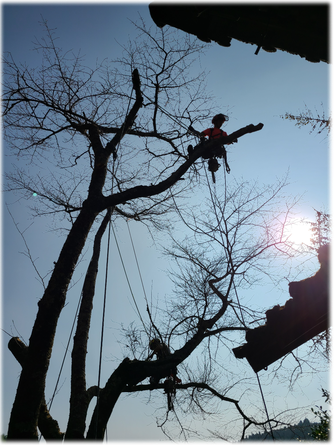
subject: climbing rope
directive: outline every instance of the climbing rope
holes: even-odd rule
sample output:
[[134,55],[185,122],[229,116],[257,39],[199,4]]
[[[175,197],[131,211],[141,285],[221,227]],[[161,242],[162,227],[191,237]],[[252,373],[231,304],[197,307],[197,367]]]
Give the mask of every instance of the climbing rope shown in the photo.
[[267,417],[267,419],[269,426],[271,434],[273,440],[275,440],[269,416],[266,403],[262,389],[262,388],[258,374],[257,372],[256,374],[259,387],[263,402],[265,410]]
[[[221,222],[218,215],[216,207],[216,203],[215,201],[213,192],[210,183],[208,175],[206,169],[205,170],[206,178],[209,190],[212,203],[215,215],[217,222],[217,226],[219,230],[220,236],[221,234],[222,245],[224,245],[223,231],[221,226]],[[235,284],[233,279],[233,285],[237,300],[240,311],[241,318],[244,326],[246,326],[238,294]],[[226,174],[224,171],[225,190],[226,192]],[[233,264],[230,265],[233,267]]]
[[101,326],[100,347],[99,362],[98,375],[97,394],[96,415],[95,434],[95,438],[97,438],[98,415],[99,411],[100,389],[100,385],[102,366],[102,353],[103,349],[104,331],[105,318],[106,306],[107,286],[108,280],[109,256],[110,246],[110,235],[111,221],[110,217],[108,233],[107,250],[107,254],[106,261],[104,291],[103,305],[102,318]]
[[[177,119],[161,106],[162,105],[156,104],[155,106],[164,114],[172,120],[177,124],[186,130],[189,131],[189,126],[187,126]],[[143,93],[143,96],[150,101],[151,101],[151,99]]]
[[137,311],[137,313],[142,323],[143,327],[145,331],[149,338],[149,333],[148,333],[144,322],[139,309],[135,296],[132,289],[131,285],[122,255],[121,252],[114,228],[112,225],[112,229],[114,236],[115,241],[120,258],[123,269],[127,282],[131,295]]
[[129,235],[131,242],[132,247],[138,271],[142,287],[146,302],[148,301],[142,276],[135,248],[128,221],[127,219],[127,226]]
[[[206,169],[205,168],[206,177],[210,193],[212,203],[214,210],[215,216],[217,221],[217,225],[220,233],[221,234],[222,242],[224,245],[224,241],[222,233],[221,222],[218,215],[216,207],[216,205],[208,176]],[[258,373],[256,373],[258,383],[263,402],[271,434],[273,440],[275,440],[274,437],[267,408],[267,407]],[[234,281],[233,280],[233,285],[234,289],[237,299],[243,325],[246,326],[238,294]],[[224,171],[225,189],[226,191],[226,174]]]
[[83,292],[82,290],[79,300],[75,314],[71,329],[68,340],[65,350],[61,366],[58,375],[55,387],[49,404],[48,408],[49,412],[52,406],[55,395],[56,394],[59,382],[62,372],[65,361],[68,351],[74,328],[78,314],[81,302],[82,300]]
[[[98,416],[99,411],[100,387],[101,376],[102,366],[102,355],[103,349],[104,331],[106,304],[107,287],[108,277],[109,256],[110,244],[110,239],[111,227],[113,231],[114,231],[110,217],[108,233],[107,254],[106,260],[105,279],[104,293],[103,304],[102,316],[101,327],[100,346],[99,359],[98,378],[97,393],[96,414],[95,433],[95,438],[97,438]],[[117,145],[114,149],[113,153],[112,176],[111,193],[113,193],[114,186],[115,172],[115,165],[117,157],[117,152],[121,141],[124,134],[124,129],[122,125],[122,131]],[[132,94],[134,89],[132,85],[132,88],[125,116],[127,117],[129,111],[130,105],[132,98]]]

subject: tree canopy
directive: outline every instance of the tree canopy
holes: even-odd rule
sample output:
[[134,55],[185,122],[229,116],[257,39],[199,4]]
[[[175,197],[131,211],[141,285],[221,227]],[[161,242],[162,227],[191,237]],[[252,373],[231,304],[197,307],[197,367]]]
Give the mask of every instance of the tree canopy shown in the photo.
[[[266,187],[240,180],[230,184],[225,180],[224,192],[220,195],[210,187],[202,159],[206,149],[205,144],[198,144],[192,152],[188,152],[188,127],[213,113],[201,74],[192,75],[191,62],[197,59],[202,46],[191,37],[178,38],[167,29],[153,33],[140,24],[138,39],[124,48],[124,57],[109,64],[107,60],[92,68],[86,67],[80,54],[64,51],[56,45],[55,33],[45,22],[46,38],[36,43],[36,49],[42,56],[38,68],[19,64],[8,54],[4,63],[3,113],[5,139],[9,150],[21,161],[15,171],[7,175],[7,190],[25,197],[35,194],[41,198],[32,210],[34,216],[53,215],[58,226],[63,225],[67,231],[64,243],[47,279],[43,279],[44,291],[38,302],[37,314],[28,345],[16,338],[11,339],[9,347],[22,368],[8,430],[8,439],[37,439],[38,429],[45,439],[103,439],[108,421],[122,393],[159,390],[164,386],[143,383],[152,376],[168,377],[171,367],[182,367],[182,381],[176,390],[182,392],[181,408],[203,414],[214,399],[233,405],[242,424],[242,438],[251,425],[266,426],[270,420],[249,415],[238,399],[228,395],[229,387],[239,384],[238,375],[217,363],[220,350],[226,349],[260,317],[260,312],[239,298],[239,292],[268,278],[274,285],[279,281],[282,263],[288,263],[296,251],[284,231],[286,221],[297,200],[284,197],[286,177]],[[120,219],[143,222],[151,229],[169,231],[170,243],[164,250],[172,259],[174,267],[170,273],[175,286],[175,295],[163,309],[156,302],[148,309],[149,321],[140,328],[127,327],[126,332],[133,354],[117,364],[106,382],[88,387],[86,380],[86,355],[102,238],[109,224]],[[66,431],[51,417],[45,398],[46,379],[61,313],[67,302],[68,290],[80,257],[91,239],[91,257],[83,283],[72,352],[70,407]],[[161,360],[147,360],[147,332],[168,345],[172,353]],[[220,143],[225,144],[263,129],[261,124],[250,124],[220,138]],[[198,206],[188,204],[189,196],[203,185],[210,188],[210,198]],[[186,363],[195,351],[202,354],[197,372]],[[184,240],[177,236],[171,223],[183,226],[189,233]],[[230,383],[216,382],[216,375],[224,370]],[[89,405],[96,396],[97,402],[91,419],[87,418]],[[278,419],[270,419],[276,426],[282,422]],[[180,421],[181,434],[187,435]]]

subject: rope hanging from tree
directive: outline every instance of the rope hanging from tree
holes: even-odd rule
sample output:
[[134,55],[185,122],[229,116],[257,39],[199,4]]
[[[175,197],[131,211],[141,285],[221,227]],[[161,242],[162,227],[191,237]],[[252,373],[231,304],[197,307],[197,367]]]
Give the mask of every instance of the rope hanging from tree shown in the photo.
[[[114,230],[114,228],[112,225],[112,229],[114,236],[115,241],[120,258],[123,269],[130,291],[133,300],[137,311],[137,313],[142,323],[143,327],[145,331],[149,338],[149,333],[148,333],[144,322],[139,309],[136,299],[133,292],[129,278],[127,272],[123,259],[119,245],[118,241],[117,240],[116,234]],[[138,262],[137,265],[140,273],[139,265]]]
[[[216,206],[216,205],[212,191],[207,173],[206,172],[206,177],[213,207],[219,230],[222,237],[221,223],[217,213]],[[267,407],[262,388],[258,373],[256,373],[257,379],[265,410],[270,429],[270,432],[273,440],[275,440],[274,437],[268,412]],[[238,295],[234,281],[233,280],[233,284],[238,303],[239,309],[240,309],[241,319],[244,326],[246,326]],[[225,176],[225,183],[226,181],[226,174]],[[223,238],[222,240],[222,241],[224,245]]]
[[[110,216],[108,233],[107,254],[106,260],[105,279],[103,306],[101,326],[100,345],[99,360],[98,377],[97,392],[96,415],[95,434],[95,438],[97,438],[98,417],[99,409],[100,389],[100,385],[102,366],[103,338],[104,340],[104,327],[106,307],[107,284],[108,278],[109,253],[110,247],[110,235],[112,224]],[[112,176],[112,184],[111,191],[113,194],[115,171],[115,165],[117,157],[117,152],[122,138],[124,134],[125,128],[122,124],[118,145],[114,148],[113,153]],[[134,87],[132,85],[132,88],[125,117],[129,116],[128,115]]]

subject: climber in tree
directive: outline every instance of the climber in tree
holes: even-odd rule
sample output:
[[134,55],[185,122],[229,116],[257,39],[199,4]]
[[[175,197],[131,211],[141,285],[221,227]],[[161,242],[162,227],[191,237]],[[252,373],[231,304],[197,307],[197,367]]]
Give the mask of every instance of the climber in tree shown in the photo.
[[[221,113],[216,115],[212,118],[213,128],[209,128],[201,132],[196,131],[190,126],[189,128],[190,132],[201,138],[201,143],[205,143],[206,139],[204,138],[207,137],[209,142],[227,135],[225,131],[221,130],[222,125],[229,120],[228,116]],[[208,144],[208,153],[202,158],[209,159],[208,164],[208,168],[212,175],[213,182],[215,182],[215,178],[214,174],[218,169],[220,165],[217,160],[217,158],[223,158],[224,160],[227,173],[230,173],[230,168],[228,164],[227,159],[226,150],[223,144],[216,143],[218,145]],[[192,146],[188,146],[188,153],[190,154],[192,150]],[[237,138],[236,140],[232,142],[237,142]]]
[[[223,136],[227,136],[227,133],[225,131],[221,130],[221,126],[226,122],[229,120],[228,116],[220,113],[216,115],[212,118],[212,122],[214,126],[213,128],[209,128],[201,132],[196,131],[192,126],[189,127],[189,131],[193,134],[199,137],[200,137],[203,142],[205,141],[205,137],[208,137],[209,140],[216,139],[217,139]],[[232,142],[237,142],[237,140],[236,140]]]
[[[156,355],[158,360],[162,360],[168,357],[171,353],[168,347],[165,343],[160,342],[159,338],[153,338],[149,343],[150,348],[153,352],[148,356],[147,361],[153,358],[154,354]],[[163,375],[159,374],[154,375],[150,377],[150,384],[158,384],[161,378],[168,377],[172,376],[175,382],[179,383],[182,381],[176,376],[177,372],[177,367],[171,368],[169,373],[164,373]]]
[[149,355],[148,359],[152,359],[155,353],[155,356],[156,354],[158,360],[165,359],[168,355],[172,354],[171,353],[168,347],[165,343],[161,343],[159,339],[157,338],[153,338],[149,343],[149,347],[153,352]]
[[223,136],[227,136],[227,134],[225,131],[221,130],[221,126],[230,119],[227,116],[223,114],[217,114],[212,118],[212,122],[214,126],[213,128],[209,128],[201,132],[202,137],[207,136],[210,140],[219,138]]

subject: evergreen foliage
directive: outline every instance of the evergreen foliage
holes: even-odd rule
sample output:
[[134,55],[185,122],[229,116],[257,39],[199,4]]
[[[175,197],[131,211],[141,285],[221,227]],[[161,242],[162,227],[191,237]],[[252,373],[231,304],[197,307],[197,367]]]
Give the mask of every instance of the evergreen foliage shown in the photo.
[[[330,420],[330,415],[327,410],[324,410],[321,405],[317,410],[311,409],[314,414],[320,419],[320,423],[312,427],[310,435],[314,440],[318,440],[325,441],[329,440]],[[325,403],[330,402],[330,396],[328,391],[322,388],[323,396],[325,399]]]
[[290,113],[286,112],[284,116],[279,116],[283,119],[294,121],[296,126],[300,128],[307,125],[311,127],[310,133],[313,133],[315,130],[319,134],[326,130],[329,135],[331,124],[331,118],[326,116],[324,111],[320,114],[316,109],[315,114],[305,105],[305,111],[301,111],[297,115]]
[[[316,406],[317,409],[310,408],[312,412],[320,421],[320,423],[316,422],[312,423],[306,418],[302,421],[301,421],[296,425],[274,430],[273,431],[274,440],[285,441],[329,441],[330,419],[330,413],[321,406]],[[260,441],[273,440],[270,430],[266,432],[253,434],[244,439],[248,441]],[[325,403],[330,403],[330,392],[322,388],[322,395],[325,399]]]
[[[281,441],[286,441],[315,440],[309,438],[313,428],[317,428],[319,424],[312,423],[305,417],[304,421],[300,421],[297,425],[287,427],[275,430],[273,430],[274,439]],[[252,434],[244,440],[251,441],[267,441],[265,440],[273,441],[270,431],[263,433]]]
[[310,240],[311,242],[311,249],[317,251],[320,247],[329,243],[331,235],[330,223],[331,223],[330,219],[330,215],[324,212],[319,211],[315,209],[316,215],[316,222],[311,222],[309,223],[311,227],[312,236]]

